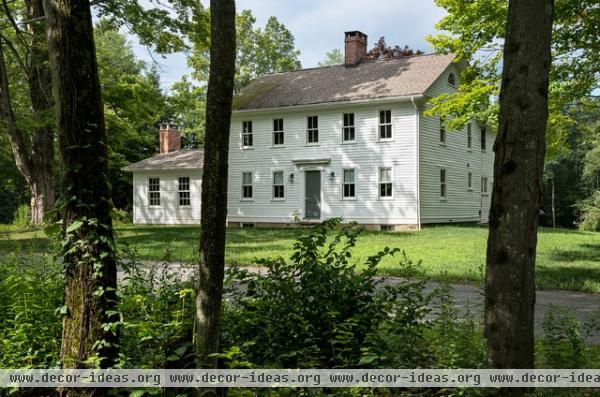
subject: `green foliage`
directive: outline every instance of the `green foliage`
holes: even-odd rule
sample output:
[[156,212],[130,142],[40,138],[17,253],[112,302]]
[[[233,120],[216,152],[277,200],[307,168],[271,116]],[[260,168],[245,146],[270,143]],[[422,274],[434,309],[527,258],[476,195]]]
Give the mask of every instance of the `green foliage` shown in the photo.
[[[358,267],[353,261],[352,251],[362,230],[351,225],[334,232],[339,225],[339,219],[331,219],[297,238],[290,261],[283,259],[263,259],[256,262],[267,270],[259,274],[235,268],[228,272],[227,281],[230,286],[223,326],[224,346],[229,347],[222,357],[234,350],[237,365],[281,368],[352,368],[357,367],[380,368],[411,368],[423,366],[454,366],[464,362],[472,363],[482,356],[473,354],[472,340],[454,317],[436,316],[436,320],[428,319],[430,312],[428,305],[437,293],[425,293],[425,282],[411,278],[420,272],[420,264],[414,264],[402,253],[397,260],[404,276],[393,284],[382,284],[383,280],[376,278],[377,266],[384,257],[396,257],[400,250],[385,248],[367,259],[363,267]],[[442,348],[452,351],[444,354],[453,356],[452,362],[442,355]],[[452,336],[457,344],[447,343]],[[476,330],[470,330],[469,335],[476,334]]]
[[109,164],[108,177],[112,185],[112,198],[116,207],[128,209],[132,206],[131,175],[120,169],[130,163],[139,161],[154,154],[157,142],[156,124],[165,113],[165,97],[160,89],[158,72],[135,57],[132,47],[125,37],[106,20],[100,20],[95,27],[96,50],[102,87],[109,154]]
[[[504,0],[463,1],[459,0],[436,0],[436,4],[448,12],[437,24],[436,28],[445,32],[426,38],[437,51],[457,53],[458,61],[470,62],[461,77],[461,82],[457,94],[443,95],[432,100],[433,107],[429,112],[447,116],[449,129],[461,128],[470,117],[497,125],[498,102],[497,98],[499,94],[503,51],[508,2]],[[549,116],[547,131],[548,158],[553,158],[562,152],[569,127],[576,122],[569,114],[569,108],[598,87],[599,59],[600,47],[597,38],[600,34],[599,14],[595,0],[558,0],[556,4],[552,49],[553,57],[550,80]]]
[[580,204],[581,216],[578,225],[581,230],[590,231],[600,231],[600,190],[598,190],[589,198],[585,200]]
[[321,67],[340,65],[344,63],[344,56],[341,50],[337,48],[335,48],[325,54],[325,58],[317,64]]
[[119,368],[194,368],[192,337],[195,298],[194,279],[182,280],[181,275],[173,271],[168,264],[146,266],[139,262],[134,248],[125,250],[127,259],[121,263],[127,276],[119,289],[119,310],[122,314],[122,327]]
[[31,207],[27,204],[21,204],[16,208],[12,221],[12,225],[23,227],[30,225],[31,215]]
[[36,255],[25,255],[17,252],[12,255],[0,257],[0,368],[35,368],[58,367],[61,331],[60,311],[63,286],[60,267],[56,265],[51,257]]
[[594,313],[584,322],[579,321],[568,309],[555,306],[552,306],[545,316],[543,325],[544,335],[541,341],[541,359],[544,368],[585,368],[589,366],[591,358],[588,354],[592,353],[585,343],[587,337],[600,333],[600,311]]
[[237,44],[238,48],[236,60],[236,69],[235,88],[237,92],[246,86],[257,76],[268,73],[287,71],[301,68],[299,59],[300,51],[295,48],[293,34],[275,17],[271,15],[264,28],[254,28],[256,19],[249,10],[243,10],[237,17],[236,23],[237,31]]

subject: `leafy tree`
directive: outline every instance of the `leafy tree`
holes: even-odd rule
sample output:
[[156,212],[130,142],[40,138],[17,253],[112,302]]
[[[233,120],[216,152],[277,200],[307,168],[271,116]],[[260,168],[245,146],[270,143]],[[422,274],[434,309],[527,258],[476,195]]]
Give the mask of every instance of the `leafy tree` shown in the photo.
[[337,48],[330,51],[329,51],[325,54],[325,58],[317,64],[321,67],[340,65],[344,63],[344,56],[341,50]]
[[[545,151],[545,136],[548,113],[548,93],[553,13],[553,0],[510,0],[503,58],[502,84],[500,98],[499,130],[495,143],[494,182],[489,219],[489,233],[487,249],[485,291],[485,317],[484,332],[486,340],[488,364],[493,368],[534,368],[534,314],[535,292],[535,262],[538,224]],[[525,391],[508,389],[503,395],[522,395]]]
[[[65,279],[62,340],[60,357],[63,368],[108,367],[116,363],[118,335],[116,328],[119,320],[116,305],[117,268],[111,215],[112,207],[109,182],[107,178],[108,160],[107,142],[102,99],[94,43],[91,9],[88,0],[44,0],[44,8],[47,13],[47,31],[49,55],[56,106],[60,153],[62,162],[61,201],[59,207],[62,224],[62,251]],[[66,389],[61,395],[70,396],[88,396],[106,394],[101,390],[90,389]]]
[[175,83],[171,87],[170,94],[168,100],[168,118],[176,120],[180,123],[182,135],[182,146],[190,148],[195,148],[204,145],[205,114],[206,92],[205,87],[196,85],[188,76],[183,76],[181,80]]
[[0,113],[2,117],[2,126],[8,136],[17,168],[27,182],[31,195],[31,223],[40,224],[44,216],[54,205],[54,128],[53,128],[50,72],[43,24],[44,12],[42,0],[24,0],[24,3],[16,2],[9,4],[5,2],[1,14],[9,24],[8,30],[0,35]]
[[256,19],[249,10],[244,10],[236,18],[238,48],[236,60],[236,91],[240,90],[250,83],[253,79],[262,74],[287,71],[301,68],[299,59],[300,51],[295,48],[293,35],[276,17],[271,16],[263,29],[254,27]]
[[[500,73],[503,60],[503,50],[508,4],[505,0],[464,1],[460,0],[436,0],[436,4],[448,12],[435,27],[445,32],[427,38],[435,49],[443,52],[448,51],[456,53],[459,61],[468,61],[469,65],[462,74],[457,94],[445,94],[434,99],[432,112],[447,116],[449,128],[459,128],[474,118],[496,125],[498,121],[498,97],[501,79]],[[552,64],[549,91],[549,115],[547,129],[547,140],[548,158],[555,158],[563,148],[568,129],[575,121],[570,117],[568,109],[598,87],[598,76],[600,72],[600,43],[597,39],[600,35],[600,14],[595,0],[556,0],[552,47]]]
[[96,26],[95,32],[96,52],[103,97],[109,155],[108,177],[111,182],[113,202],[117,208],[129,208],[131,204],[131,176],[120,169],[130,163],[139,161],[152,155],[155,151],[157,140],[155,124],[164,116],[166,99],[159,86],[159,79],[157,71],[148,67],[145,62],[137,60],[130,43],[128,43],[124,35],[119,32],[106,20],[101,20]]
[[401,49],[398,45],[391,47],[387,44],[384,37],[381,37],[375,45],[374,48],[367,52],[366,59],[370,60],[374,60],[395,58],[399,58],[407,56],[418,55],[422,54],[423,52],[419,50],[414,51],[407,45]]
[[[300,52],[295,48],[293,36],[285,26],[274,17],[270,17],[264,28],[256,27],[256,19],[250,10],[245,10],[236,15],[236,62],[235,91],[238,92],[260,74],[286,71],[302,67],[299,60]],[[204,112],[206,100],[206,85],[208,80],[210,56],[206,37],[199,35],[190,38],[192,50],[188,58],[188,64],[193,70],[190,76],[185,76],[171,87],[169,114],[182,123],[185,144],[191,147],[202,145],[204,141]]]
[[206,117],[206,137],[202,180],[200,253],[197,296],[196,300],[195,335],[197,365],[201,368],[216,368],[217,360],[209,355],[219,353],[220,326],[224,271],[227,206],[227,186],[229,141],[235,70],[236,40],[235,0],[211,0],[211,24],[210,69],[207,94]]

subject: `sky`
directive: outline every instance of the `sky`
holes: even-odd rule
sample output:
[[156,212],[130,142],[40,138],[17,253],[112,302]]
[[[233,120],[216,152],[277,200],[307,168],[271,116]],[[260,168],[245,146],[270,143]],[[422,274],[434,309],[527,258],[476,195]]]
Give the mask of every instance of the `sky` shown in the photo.
[[[257,20],[256,26],[263,27],[270,16],[276,16],[294,34],[296,47],[301,51],[300,59],[303,67],[315,67],[324,57],[326,52],[336,48],[343,49],[344,32],[358,30],[368,35],[368,49],[372,48],[374,44],[381,36],[385,36],[388,45],[404,45],[427,52],[432,51],[425,39],[425,35],[436,33],[434,25],[444,14],[444,10],[436,6],[433,0],[376,0],[370,1],[356,0],[236,0],[237,10],[251,9]],[[161,84],[166,90],[183,75],[191,73],[182,54],[176,54],[165,57],[155,56],[161,75]],[[146,48],[135,43],[135,39],[131,37],[137,57],[149,61],[153,60]],[[204,6],[208,2],[203,0]]]

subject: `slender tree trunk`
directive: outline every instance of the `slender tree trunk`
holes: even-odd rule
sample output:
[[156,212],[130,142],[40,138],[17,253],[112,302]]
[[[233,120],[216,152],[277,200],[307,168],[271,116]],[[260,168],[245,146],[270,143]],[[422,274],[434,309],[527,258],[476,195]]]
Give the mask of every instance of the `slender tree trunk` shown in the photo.
[[554,230],[556,227],[556,216],[555,197],[555,189],[554,176],[552,176],[551,179],[551,192],[552,220],[552,226]]
[[52,84],[45,33],[45,24],[43,20],[45,16],[42,0],[25,0],[28,20],[32,21],[27,26],[31,38],[30,53],[30,67],[28,71],[29,90],[35,124],[35,129],[31,138],[31,159],[32,171],[30,188],[32,196],[31,205],[31,223],[36,224],[42,224],[44,215],[54,207],[54,133],[52,113],[53,109],[52,94]]
[[[3,82],[0,86],[0,107],[11,144],[16,166],[30,187],[31,195],[31,223],[36,224],[42,223],[44,215],[54,207],[54,130],[52,120],[51,80],[44,28],[44,13],[42,0],[25,0],[26,19],[30,21],[27,25],[27,41],[29,57],[29,67],[20,62],[26,74],[33,113],[34,129],[30,135],[30,139],[26,140],[16,124],[9,91],[8,76],[4,51],[0,47],[0,78]],[[0,46],[10,44],[5,42],[0,42]],[[18,33],[23,38],[22,33]]]
[[217,360],[208,356],[219,351],[221,306],[224,271],[224,262],[226,229],[229,137],[234,80],[236,47],[235,38],[235,0],[211,0],[211,30],[210,69],[206,109],[206,125],[203,176],[199,273],[197,298],[195,342],[198,368],[216,368]]
[[[106,177],[107,167],[106,133],[94,42],[89,0],[43,0],[47,17],[47,33],[56,105],[62,170],[60,209],[64,225],[65,248],[63,254],[66,268],[64,302],[67,311],[63,319],[62,343],[60,356],[63,368],[109,367],[115,363],[117,338],[116,325],[116,263],[111,215],[112,205],[109,185]],[[105,394],[105,389],[67,389],[60,392],[65,396],[96,396]],[[103,324],[112,324],[107,330]]]
[[[499,128],[494,147],[495,154],[494,179],[489,225],[485,293],[485,335],[487,342],[487,357],[489,366],[495,368],[534,368],[534,337],[533,328],[535,293],[535,279],[534,275],[539,213],[541,200],[545,150],[545,134],[548,111],[548,78],[551,61],[550,52],[553,11],[553,0],[510,0],[509,4],[500,105]],[[523,390],[506,390],[501,393],[505,395],[521,395]]]

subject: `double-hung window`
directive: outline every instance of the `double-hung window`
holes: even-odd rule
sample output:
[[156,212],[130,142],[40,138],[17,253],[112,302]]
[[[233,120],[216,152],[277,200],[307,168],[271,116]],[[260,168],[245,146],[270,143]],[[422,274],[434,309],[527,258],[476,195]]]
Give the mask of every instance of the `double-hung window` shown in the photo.
[[354,141],[355,139],[355,130],[354,117],[354,113],[344,113],[343,116],[343,142],[347,142]]
[[243,172],[242,175],[242,199],[252,199],[253,197],[253,173],[251,172]]
[[439,128],[440,126],[439,133],[439,140],[440,144],[445,144],[446,142],[446,130],[445,121],[443,117],[440,117],[439,120]]
[[393,136],[391,114],[391,110],[381,110],[379,113],[379,140],[391,140]]
[[178,186],[179,206],[191,206],[190,187],[190,177],[178,177]]
[[152,177],[148,179],[148,189],[149,205],[152,206],[160,206],[160,178],[156,178]]
[[472,183],[472,173],[470,172],[468,172],[467,179],[467,188],[468,190],[472,190],[473,186]]
[[392,168],[388,167],[379,168],[379,198],[388,198],[393,197],[393,187]]
[[447,194],[446,172],[446,169],[440,169],[440,197],[441,199],[445,199]]
[[276,171],[274,172],[273,173],[273,198],[276,199],[282,199],[285,197],[284,194],[284,175],[283,171]]
[[355,169],[344,169],[343,172],[343,198],[355,198]]
[[487,194],[488,192],[488,178],[486,177],[481,177],[481,193],[483,194]]
[[315,144],[319,143],[318,116],[308,116],[307,119],[307,143],[310,144]]
[[487,129],[483,128],[481,130],[481,149],[485,151],[486,149],[486,130]]
[[467,148],[470,149],[472,148],[472,129],[471,124],[470,122],[467,126]]
[[253,132],[252,121],[243,121],[242,124],[242,145],[244,148],[253,147]]
[[282,119],[274,119],[273,122],[273,145],[276,146],[283,145],[284,143],[284,120]]

